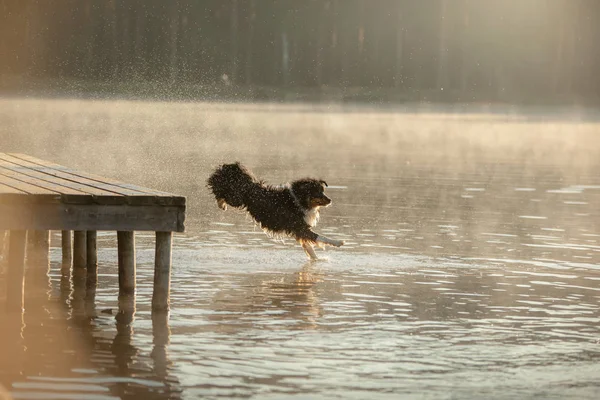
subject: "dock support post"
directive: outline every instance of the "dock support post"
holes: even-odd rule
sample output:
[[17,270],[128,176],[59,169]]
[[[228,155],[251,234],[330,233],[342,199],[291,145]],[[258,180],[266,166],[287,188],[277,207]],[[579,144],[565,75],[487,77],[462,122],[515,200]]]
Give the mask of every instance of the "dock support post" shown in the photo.
[[0,230],[0,257],[3,257],[5,253],[4,251],[5,247],[6,240],[5,240],[7,232],[6,230]]
[[7,282],[7,309],[10,311],[22,311],[24,299],[24,275],[25,255],[27,232],[24,230],[10,231],[9,246],[9,258]]
[[50,235],[50,231],[38,230],[28,231],[26,255],[28,265],[40,266],[43,264],[47,269],[49,261]]
[[136,297],[135,293],[131,293],[125,294],[121,293],[118,297],[118,312],[115,318],[118,324],[122,326],[126,326],[131,324],[134,320],[136,309]]
[[74,231],[73,252],[73,265],[74,269],[82,268],[85,269],[87,265],[87,248],[86,231]]
[[62,257],[62,261],[63,267],[69,266],[70,269],[72,261],[72,235],[70,230],[62,230],[61,233]]
[[97,280],[97,270],[98,266],[97,255],[97,231],[87,231],[86,239],[87,267],[87,287],[95,287]]
[[172,232],[156,232],[154,283],[152,303],[152,309],[157,312],[169,310],[170,297],[170,277],[172,258],[171,252],[172,246]]
[[135,293],[136,277],[135,248],[135,243],[134,232],[130,231],[117,231],[118,249],[118,260],[119,282],[119,292],[122,294]]

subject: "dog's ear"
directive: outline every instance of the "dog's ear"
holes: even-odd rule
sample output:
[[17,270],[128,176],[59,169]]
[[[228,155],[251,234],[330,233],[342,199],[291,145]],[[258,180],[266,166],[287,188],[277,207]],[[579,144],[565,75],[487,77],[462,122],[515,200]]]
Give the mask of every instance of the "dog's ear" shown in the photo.
[[322,180],[319,180],[319,184],[320,183],[326,187],[328,187],[328,183],[327,185],[326,181]]

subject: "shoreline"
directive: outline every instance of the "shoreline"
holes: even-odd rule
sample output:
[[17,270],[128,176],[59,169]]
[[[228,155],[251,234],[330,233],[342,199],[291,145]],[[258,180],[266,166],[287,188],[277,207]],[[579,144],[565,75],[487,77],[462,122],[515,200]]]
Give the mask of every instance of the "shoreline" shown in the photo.
[[517,97],[499,96],[486,96],[476,93],[466,94],[451,90],[431,90],[413,91],[399,88],[331,87],[274,87],[225,84],[191,84],[187,85],[145,81],[112,82],[75,79],[29,79],[25,77],[0,77],[0,96],[36,97],[53,97],[91,99],[151,100],[156,101],[203,101],[232,103],[259,102],[286,103],[304,103],[354,105],[387,106],[414,104],[438,104],[448,106],[474,106],[537,107],[573,107],[594,108],[600,106],[600,98],[585,98],[570,96],[539,97],[533,98],[526,96]]

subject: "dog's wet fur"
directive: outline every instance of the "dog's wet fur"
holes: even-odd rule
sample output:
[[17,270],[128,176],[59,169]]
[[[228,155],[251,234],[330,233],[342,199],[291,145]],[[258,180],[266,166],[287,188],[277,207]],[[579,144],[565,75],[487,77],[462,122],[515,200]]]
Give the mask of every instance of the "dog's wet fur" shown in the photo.
[[311,246],[327,244],[339,247],[344,242],[327,238],[312,231],[319,218],[319,208],[331,205],[331,199],[325,195],[324,191],[327,186],[326,181],[310,178],[303,178],[284,185],[274,186],[257,179],[246,167],[237,162],[222,165],[213,172],[207,182],[208,186],[212,191],[220,208],[225,209],[229,206],[240,209],[245,209],[261,227],[266,232],[275,236],[291,236],[301,243],[308,255],[312,258],[317,258]]

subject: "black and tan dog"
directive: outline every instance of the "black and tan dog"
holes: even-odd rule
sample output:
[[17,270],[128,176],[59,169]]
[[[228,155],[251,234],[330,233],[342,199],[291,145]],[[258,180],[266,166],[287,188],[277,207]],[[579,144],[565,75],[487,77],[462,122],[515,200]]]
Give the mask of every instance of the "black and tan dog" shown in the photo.
[[332,245],[338,247],[344,245],[343,241],[331,239],[316,233],[311,230],[316,224],[319,218],[319,207],[327,207],[332,203],[331,199],[324,194],[324,190],[327,185],[326,181],[309,178],[300,179],[290,183],[278,186],[271,186],[255,178],[251,172],[239,163],[225,164],[216,169],[208,179],[208,186],[215,196],[219,207],[224,210],[229,206],[246,210],[262,228],[269,234],[277,236],[283,235],[293,237],[301,244],[308,256],[312,259],[317,259],[313,245]]

